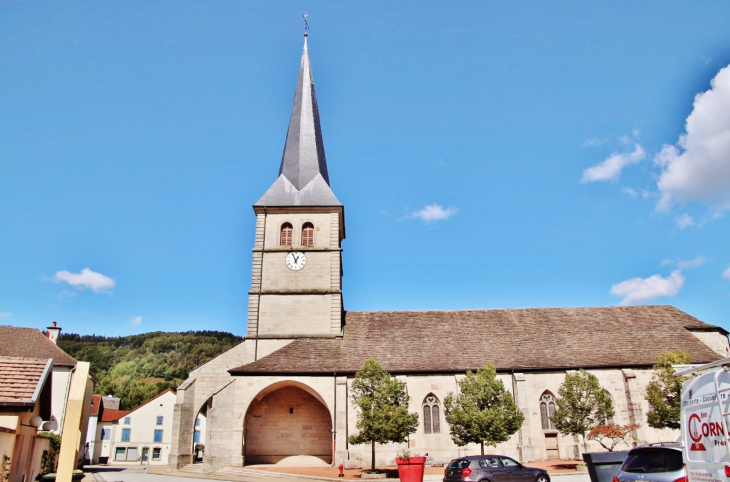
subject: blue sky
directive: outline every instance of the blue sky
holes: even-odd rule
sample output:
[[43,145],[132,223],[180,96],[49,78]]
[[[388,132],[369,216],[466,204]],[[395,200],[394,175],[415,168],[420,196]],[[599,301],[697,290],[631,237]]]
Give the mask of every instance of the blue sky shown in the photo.
[[302,49],[302,13],[309,12],[309,43],[332,189],[346,208],[347,238],[344,242],[344,302],[348,310],[454,309],[671,304],[705,321],[730,329],[730,68],[730,2],[596,2],[149,2],[6,2],[0,5],[0,324],[43,327],[56,319],[66,332],[118,335],[160,330],[215,329],[245,334],[254,222],[251,206],[277,177]]

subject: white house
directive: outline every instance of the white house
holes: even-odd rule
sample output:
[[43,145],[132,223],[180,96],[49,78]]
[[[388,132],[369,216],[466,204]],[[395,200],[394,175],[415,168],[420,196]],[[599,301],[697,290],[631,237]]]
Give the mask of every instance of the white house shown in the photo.
[[94,464],[105,458],[111,464],[127,465],[138,464],[163,465],[167,464],[170,451],[172,431],[173,410],[176,398],[175,392],[168,389],[130,411],[124,411],[102,408],[102,413],[96,432]]

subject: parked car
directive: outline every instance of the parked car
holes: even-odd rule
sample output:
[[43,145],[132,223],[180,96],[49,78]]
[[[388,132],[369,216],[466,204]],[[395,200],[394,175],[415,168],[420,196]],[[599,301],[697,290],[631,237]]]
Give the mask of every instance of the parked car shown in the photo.
[[548,473],[543,469],[524,466],[510,457],[495,455],[482,455],[480,456],[470,456],[452,460],[445,470],[444,482],[551,482]]
[[681,444],[675,443],[660,443],[639,446],[629,451],[625,460],[618,472],[613,478],[613,482],[687,482],[686,472],[684,467]]

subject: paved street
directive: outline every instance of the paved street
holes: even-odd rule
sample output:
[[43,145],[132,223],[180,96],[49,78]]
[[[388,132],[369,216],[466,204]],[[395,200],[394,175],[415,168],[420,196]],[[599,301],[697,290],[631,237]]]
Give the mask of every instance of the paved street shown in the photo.
[[[163,475],[150,473],[148,468],[116,468],[110,467],[101,469],[86,477],[85,482],[209,482],[212,480],[222,480],[242,482],[296,482],[297,478],[293,477],[274,477],[270,476],[264,477],[228,477],[212,475],[203,477],[197,476],[180,475],[179,473],[172,473],[168,475]],[[586,474],[572,474],[570,475],[555,475],[551,476],[552,482],[590,482],[590,477]],[[297,479],[301,481],[310,481],[313,479]],[[397,482],[395,479],[387,479],[388,481]],[[433,476],[428,479],[437,480]]]

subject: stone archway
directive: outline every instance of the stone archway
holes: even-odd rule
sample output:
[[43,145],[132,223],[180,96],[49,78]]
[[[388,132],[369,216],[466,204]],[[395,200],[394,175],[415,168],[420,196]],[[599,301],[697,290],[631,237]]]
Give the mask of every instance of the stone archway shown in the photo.
[[276,463],[287,457],[302,455],[317,457],[327,463],[332,463],[332,420],[330,412],[318,394],[304,385],[286,382],[267,388],[253,400],[248,409],[245,420],[244,452],[246,465]]

